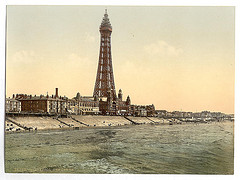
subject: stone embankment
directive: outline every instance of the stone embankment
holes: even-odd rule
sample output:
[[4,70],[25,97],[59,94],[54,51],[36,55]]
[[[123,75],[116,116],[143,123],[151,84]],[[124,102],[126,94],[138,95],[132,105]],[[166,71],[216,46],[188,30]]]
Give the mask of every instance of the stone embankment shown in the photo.
[[27,131],[46,130],[57,129],[77,129],[89,127],[103,127],[118,126],[122,126],[134,124],[134,125],[147,124],[170,124],[177,123],[177,121],[175,122],[169,119],[165,119],[154,117],[138,117],[126,116],[128,117],[120,116],[87,116],[71,115],[73,116],[65,117],[56,117],[58,116],[52,117],[45,116],[41,117],[36,117],[32,116],[28,117],[6,117],[5,124],[5,131],[7,132],[11,132],[20,131],[18,132]]

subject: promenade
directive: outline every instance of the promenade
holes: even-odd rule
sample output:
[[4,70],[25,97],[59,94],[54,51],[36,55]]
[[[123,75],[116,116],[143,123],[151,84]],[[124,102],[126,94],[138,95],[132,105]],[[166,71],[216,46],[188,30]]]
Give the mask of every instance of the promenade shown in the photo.
[[180,121],[178,120],[166,119],[154,117],[140,117],[126,116],[128,117],[120,116],[95,116],[89,115],[83,116],[77,115],[73,115],[68,117],[50,117],[46,116],[40,117],[36,117],[32,116],[28,117],[6,117],[5,124],[5,132],[16,132],[31,131],[44,130],[67,129],[76,129],[92,127],[100,127],[121,126],[129,125],[154,124],[165,124],[180,123]]
[[210,123],[215,121],[219,122],[220,121],[234,121],[228,118],[224,119],[210,118],[199,119],[175,118],[145,117],[121,116],[113,116],[91,115],[72,115],[67,117],[55,116],[50,116],[52,117],[46,116],[6,116],[5,121],[5,132],[9,133],[14,132],[25,132],[43,130],[71,130],[85,128],[108,127],[134,125],[150,124],[153,125],[169,125],[187,123]]

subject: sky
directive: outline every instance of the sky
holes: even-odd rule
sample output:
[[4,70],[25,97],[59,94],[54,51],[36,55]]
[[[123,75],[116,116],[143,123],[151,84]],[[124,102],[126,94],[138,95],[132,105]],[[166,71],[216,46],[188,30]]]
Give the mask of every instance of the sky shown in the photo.
[[7,7],[6,82],[6,96],[8,97],[14,94],[54,94],[55,88],[59,87],[59,94],[71,98],[78,92],[82,95],[92,95],[96,77],[99,53],[100,39],[99,27],[101,23],[105,9],[108,8],[108,13],[113,29],[111,41],[112,45],[112,52],[113,68],[116,90],[122,88],[124,100],[129,94],[132,104],[154,104],[157,109],[188,111],[219,111],[227,113],[234,113],[234,71],[235,65],[234,38],[234,7],[172,7],[150,6],[16,6],[12,5]]

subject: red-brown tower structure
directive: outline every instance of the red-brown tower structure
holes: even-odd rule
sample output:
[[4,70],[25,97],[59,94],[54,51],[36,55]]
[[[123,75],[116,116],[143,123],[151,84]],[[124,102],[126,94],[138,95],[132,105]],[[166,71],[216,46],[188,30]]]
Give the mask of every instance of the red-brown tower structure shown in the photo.
[[99,30],[101,35],[100,44],[100,52],[99,57],[98,68],[96,78],[95,86],[93,94],[93,96],[104,97],[108,97],[109,91],[111,92],[111,95],[114,100],[116,99],[116,93],[114,80],[112,63],[111,46],[111,39],[112,27],[109,20],[107,12],[105,9],[105,13]]

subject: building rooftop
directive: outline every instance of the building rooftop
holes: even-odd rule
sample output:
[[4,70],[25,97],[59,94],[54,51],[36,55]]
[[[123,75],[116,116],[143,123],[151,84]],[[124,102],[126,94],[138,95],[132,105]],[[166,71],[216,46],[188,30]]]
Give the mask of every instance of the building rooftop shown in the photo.
[[57,96],[57,98],[49,96],[50,97],[44,96],[28,96],[26,97],[21,97],[17,100],[25,101],[23,100],[53,100],[64,101],[64,99],[62,98],[58,98]]

